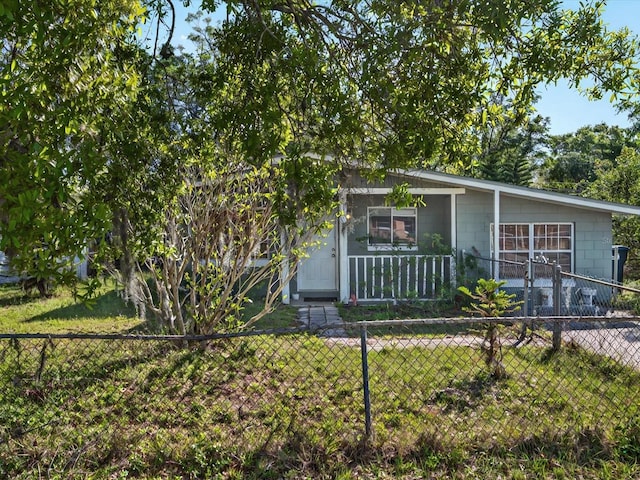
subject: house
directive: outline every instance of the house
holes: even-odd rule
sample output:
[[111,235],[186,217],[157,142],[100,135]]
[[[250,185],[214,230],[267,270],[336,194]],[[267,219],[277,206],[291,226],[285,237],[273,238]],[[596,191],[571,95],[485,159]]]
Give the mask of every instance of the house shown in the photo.
[[[2,251],[0,251],[0,284],[11,284],[23,281],[30,277],[17,274],[11,269],[9,256]],[[74,258],[73,267],[79,280],[86,280],[88,277],[88,261],[86,257],[86,252],[85,250],[83,258],[77,257]]]
[[[347,301],[353,295],[360,301],[383,301],[406,298],[436,298],[446,286],[455,285],[457,272],[463,267],[465,255],[487,259],[480,274],[507,281],[506,287],[522,288],[523,275],[510,262],[525,262],[530,258],[544,258],[561,266],[563,271],[604,279],[612,279],[612,214],[640,215],[640,207],[605,202],[529,188],[423,170],[404,170],[388,174],[384,183],[373,185],[355,173],[350,176],[349,184],[341,187],[342,216],[337,217],[334,227],[305,260],[300,263],[297,274],[284,291],[285,302],[293,294],[303,300],[318,299]],[[413,195],[422,197],[424,206],[397,209],[385,204],[385,197],[396,183],[407,183]],[[540,275],[536,282],[543,283],[549,280]]]

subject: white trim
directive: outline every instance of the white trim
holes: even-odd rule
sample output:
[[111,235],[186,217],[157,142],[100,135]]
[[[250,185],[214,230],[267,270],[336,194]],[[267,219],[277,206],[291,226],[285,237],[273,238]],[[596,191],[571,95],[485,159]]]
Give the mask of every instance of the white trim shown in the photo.
[[409,252],[418,251],[418,245],[410,245],[392,244],[390,245],[368,245],[368,252]]
[[[418,208],[416,207],[397,208],[392,206],[367,206],[367,247],[368,251],[418,251],[417,238],[415,238],[413,243],[394,243],[393,238],[393,225],[394,211],[399,212],[412,210],[415,223],[415,236],[418,237]],[[390,215],[389,236],[390,243],[373,244],[369,243],[371,237],[370,228],[370,214],[371,210],[383,210],[381,209],[390,210]]]
[[[281,273],[281,277],[280,281],[284,283],[281,293],[281,298],[284,305],[290,305],[290,283],[285,281],[289,275],[290,270],[289,265],[289,251],[284,252],[284,257],[282,261]],[[283,230],[281,233],[282,244],[286,246],[285,237],[285,233]]]
[[394,253],[389,255],[353,255],[349,256],[350,277],[353,283],[358,300],[375,301],[387,301],[399,298],[407,298],[410,292],[424,299],[430,298],[435,299],[441,293],[448,276],[450,281],[454,282],[455,271],[453,267],[455,260],[454,255],[399,255]]
[[640,207],[609,202],[531,188],[515,186],[487,180],[482,180],[423,170],[398,170],[390,172],[405,176],[463,187],[493,192],[498,191],[504,194],[522,198],[528,198],[561,205],[626,215],[640,215]]
[[450,223],[451,221],[450,242],[451,248],[458,250],[457,249],[457,196],[452,194],[450,197]]
[[494,192],[494,217],[493,221],[494,225],[497,225],[497,228],[494,227],[493,236],[493,242],[494,248],[492,253],[493,263],[493,277],[499,280],[500,276],[500,263],[496,260],[499,260],[499,254],[500,250],[499,239],[500,211],[500,191],[496,189]]
[[457,196],[453,194],[450,197],[451,230],[450,235],[451,236],[450,245],[453,250],[454,255],[452,257],[452,261],[450,265],[450,281],[453,287],[457,287],[456,276],[454,273],[455,272],[457,257],[458,259],[457,250]]
[[[413,187],[406,190],[413,195],[450,195],[465,194],[465,188],[429,188]],[[392,192],[393,188],[383,187],[364,187],[360,188],[348,188],[346,193],[353,195],[386,195]]]
[[[338,228],[337,237],[338,271],[338,281],[339,299],[343,302],[347,304],[350,296],[349,275],[348,242],[348,228],[344,221],[347,218],[341,216],[340,221],[336,222],[336,228]],[[342,210],[341,215],[346,215],[348,207],[346,190],[340,190],[340,201]]]
[[[534,258],[536,253],[542,251],[553,253],[562,253],[569,254],[571,258],[570,272],[575,272],[576,255],[575,252],[576,247],[575,230],[575,224],[572,222],[555,222],[557,221],[543,222],[538,221],[536,222],[506,222],[498,224],[498,229],[495,228],[495,223],[491,223],[491,229],[494,233],[498,231],[496,248],[492,248],[492,258],[496,259],[500,259],[500,254],[506,252],[513,254],[514,250],[502,250],[500,247],[500,227],[512,225],[526,225],[528,228],[527,234],[529,247],[527,253],[529,258]],[[570,227],[570,238],[571,244],[569,249],[535,249],[535,226],[539,225],[565,225]],[[496,275],[495,278],[501,280],[515,280],[520,283],[521,279],[502,279]],[[524,254],[524,250],[518,251]],[[500,262],[494,262],[498,266]]]

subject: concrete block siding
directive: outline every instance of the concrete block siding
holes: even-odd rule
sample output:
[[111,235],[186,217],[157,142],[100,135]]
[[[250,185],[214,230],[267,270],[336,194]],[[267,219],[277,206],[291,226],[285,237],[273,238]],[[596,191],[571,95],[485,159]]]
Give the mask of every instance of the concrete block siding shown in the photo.
[[[611,276],[611,213],[603,212],[523,198],[501,195],[501,223],[570,223],[574,225],[574,263],[576,272],[606,278]],[[459,251],[470,251],[473,247],[483,255],[489,257],[491,250],[491,232],[490,227],[493,222],[494,193],[467,189],[466,194],[456,196],[457,214],[457,243],[454,247]],[[427,205],[418,211],[418,232],[420,239],[426,233],[441,233],[445,241],[449,240],[450,218],[448,197],[430,196],[425,198]],[[349,254],[365,254],[367,245],[361,239],[366,236],[366,206],[380,205],[381,198],[361,196],[353,208],[354,217],[364,220],[358,223],[349,241]],[[419,182],[420,186],[441,186],[425,182]],[[393,181],[387,180],[386,184],[391,185]]]
[[[423,241],[425,234],[440,234],[445,243],[450,244],[458,253],[475,251],[484,257],[490,257],[492,244],[491,227],[494,221],[495,195],[499,191],[500,223],[567,223],[573,226],[572,260],[574,272],[605,279],[612,277],[612,213],[640,215],[640,208],[630,207],[538,190],[432,172],[416,171],[388,175],[382,182],[371,184],[357,174],[347,177],[347,187],[370,188],[390,187],[400,182],[406,182],[413,188],[433,189],[423,197],[427,206],[417,208],[417,242]],[[346,253],[350,256],[381,255],[385,252],[367,247],[367,207],[384,206],[384,197],[379,190],[378,194],[364,192],[351,194],[347,200],[347,207],[353,218],[346,240],[347,246]],[[451,222],[454,218],[456,224],[452,229]],[[456,208],[452,212],[452,200]]]
[[[612,226],[610,213],[558,205],[526,199],[503,196],[501,200],[501,223],[572,223],[574,227],[574,262],[576,272],[604,278],[611,277],[611,247],[612,243],[611,230]],[[458,249],[470,250],[472,246],[488,256],[491,244],[490,225],[493,221],[493,193],[468,191],[465,195],[458,196]]]

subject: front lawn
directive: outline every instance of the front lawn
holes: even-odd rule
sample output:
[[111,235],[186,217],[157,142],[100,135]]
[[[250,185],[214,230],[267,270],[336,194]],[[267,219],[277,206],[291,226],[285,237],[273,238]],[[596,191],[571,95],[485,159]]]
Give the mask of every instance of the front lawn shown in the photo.
[[412,319],[451,317],[467,316],[460,308],[452,302],[443,300],[425,301],[415,301],[384,302],[365,304],[360,304],[356,306],[348,306],[341,303],[338,306],[341,316],[345,321],[350,322],[358,321]]
[[263,335],[210,342],[207,349],[180,348],[168,341],[26,340],[0,343],[0,478],[35,478],[46,470],[48,478],[243,478],[256,479],[339,478],[343,479],[490,478],[637,478],[640,474],[640,425],[637,421],[639,374],[582,352],[566,351],[551,360],[542,349],[530,347],[507,354],[509,378],[498,382],[486,374],[477,350],[459,346],[393,348],[385,343],[372,347],[369,364],[374,436],[365,439],[360,356],[359,347],[333,343],[315,336],[298,334],[278,337]]
[[[383,335],[370,332],[368,360],[373,436],[365,438],[361,352],[357,338],[322,338],[308,333],[246,336],[190,345],[147,339],[9,338],[0,340],[0,478],[101,478],[338,479],[540,479],[572,478],[595,479],[640,478],[640,374],[605,357],[590,353],[573,344],[554,354],[535,342],[517,349],[505,347],[506,378],[500,381],[488,375],[481,351],[457,335],[399,336],[388,330]],[[23,296],[17,289],[1,287],[0,300],[7,315],[0,319],[0,332],[131,332],[146,328],[112,290],[105,289],[92,308],[76,303],[68,291],[46,300]],[[256,329],[296,325],[297,309],[284,306],[256,325]],[[349,312],[366,312],[356,307]]]
[[57,288],[51,298],[41,298],[32,294],[26,294],[19,285],[0,285],[0,303],[2,310],[0,317],[0,333],[68,333],[72,332],[95,333],[122,333],[141,328],[143,323],[137,316],[134,308],[125,304],[115,290],[113,284],[109,283],[100,289],[96,297],[90,303],[84,304],[75,299],[71,290],[67,288]]
[[[112,282],[107,282],[98,292],[97,296],[88,303],[82,303],[75,298],[71,289],[61,287],[56,289],[51,298],[41,298],[34,294],[26,294],[19,285],[0,285],[0,333],[150,333],[158,331],[153,318],[144,321],[137,317],[135,309],[132,305],[124,302]],[[255,330],[262,330],[297,327],[297,309],[289,306],[277,305],[274,310],[251,327]],[[260,307],[257,299],[255,303],[248,303],[243,313],[244,318],[248,319],[256,313]]]
[[[469,316],[457,306],[450,302],[444,301],[407,301],[394,304],[390,302],[384,302],[354,306],[338,305],[341,318],[348,323],[358,322],[417,319],[429,319],[438,318],[445,319]],[[423,325],[415,324],[403,326],[395,326],[392,333],[396,335],[417,335],[440,336],[451,335],[478,334],[478,326],[466,323],[454,322],[449,323],[440,322],[432,325]],[[391,333],[387,327],[372,326],[367,329],[371,335],[383,335]]]

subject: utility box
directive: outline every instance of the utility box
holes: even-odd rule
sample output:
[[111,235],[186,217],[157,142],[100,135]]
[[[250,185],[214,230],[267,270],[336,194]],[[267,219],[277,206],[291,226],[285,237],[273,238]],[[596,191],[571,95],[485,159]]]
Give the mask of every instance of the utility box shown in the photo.
[[620,245],[614,245],[612,248],[613,259],[612,268],[612,279],[617,282],[621,284],[623,283],[623,273],[625,262],[626,262],[629,250],[629,247],[624,246]]

